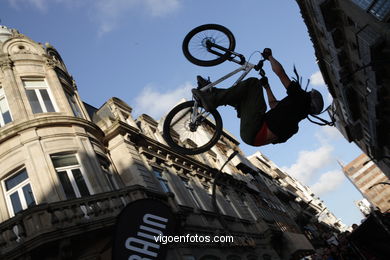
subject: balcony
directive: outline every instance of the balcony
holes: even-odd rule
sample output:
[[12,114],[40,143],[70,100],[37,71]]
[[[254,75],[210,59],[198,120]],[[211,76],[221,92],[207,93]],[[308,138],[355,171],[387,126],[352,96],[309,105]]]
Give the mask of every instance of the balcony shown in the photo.
[[81,198],[47,204],[41,204],[21,212],[14,217],[0,224],[0,259],[14,259],[22,257],[23,254],[30,253],[36,249],[49,243],[58,241],[61,239],[72,237],[89,232],[113,226],[116,220],[116,217],[127,204],[138,199],[149,198],[154,198],[162,200],[167,200],[166,195],[150,191],[140,185],[136,185],[119,190]]

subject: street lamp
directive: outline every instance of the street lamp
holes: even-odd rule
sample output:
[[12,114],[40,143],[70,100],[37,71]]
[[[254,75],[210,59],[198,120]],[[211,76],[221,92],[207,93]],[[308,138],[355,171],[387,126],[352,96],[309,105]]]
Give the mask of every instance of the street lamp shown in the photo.
[[370,189],[377,185],[381,184],[386,185],[390,185],[390,183],[388,182],[379,182],[375,184],[374,184],[367,189]]

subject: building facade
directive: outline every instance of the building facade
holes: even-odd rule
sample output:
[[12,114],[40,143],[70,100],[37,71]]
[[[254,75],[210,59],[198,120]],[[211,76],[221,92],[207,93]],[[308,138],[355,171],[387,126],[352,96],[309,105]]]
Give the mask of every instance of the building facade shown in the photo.
[[305,23],[313,43],[318,64],[333,100],[333,104],[329,110],[330,116],[335,120],[336,126],[348,141],[356,143],[364,153],[374,160],[387,176],[390,176],[390,106],[388,101],[390,97],[390,41],[389,37],[390,27],[390,2],[386,0],[297,0]]
[[390,210],[390,180],[368,156],[362,153],[361,155],[348,164],[343,167],[343,171],[347,178],[351,181],[354,186],[358,189],[365,199],[367,199],[374,208],[378,208],[382,213],[388,213]]
[[326,245],[326,241],[335,234],[343,232],[350,229],[329,210],[321,199],[313,193],[309,187],[303,184],[282,170],[264,155],[257,151],[256,153],[248,157],[251,163],[257,167],[261,173],[261,177],[270,189],[276,196],[288,212],[288,216],[293,216],[294,221],[296,222],[302,232],[306,234],[313,246],[320,248]]
[[[169,246],[167,259],[206,260],[252,260],[297,259],[314,250],[292,214],[274,194],[261,176],[261,171],[247,160],[234,137],[225,132],[217,144],[208,152],[192,156],[179,154],[167,146],[161,135],[162,120],[158,121],[144,114],[134,120],[131,107],[118,98],[111,98],[98,109],[81,101],[75,83],[57,50],[49,44],[40,44],[15,30],[0,26],[0,149],[0,259],[111,259],[112,234],[117,216],[128,203],[144,198],[152,198],[166,203],[177,216],[181,234],[230,235],[238,239],[228,245],[214,244],[175,244]],[[211,189],[216,173],[234,151],[240,152],[224,169],[216,189],[217,213],[211,202]]]

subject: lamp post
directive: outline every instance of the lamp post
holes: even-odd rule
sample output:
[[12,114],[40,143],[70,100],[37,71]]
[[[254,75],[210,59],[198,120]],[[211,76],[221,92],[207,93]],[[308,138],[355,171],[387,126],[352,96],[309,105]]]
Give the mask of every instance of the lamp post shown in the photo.
[[[382,221],[380,217],[381,216],[378,216],[374,209],[372,212],[374,216],[377,220],[379,224],[383,227],[386,232],[390,235],[390,231],[387,227]],[[381,184],[386,185],[390,185],[390,183],[388,182],[379,182],[374,184],[367,189],[369,189],[373,188],[373,187]]]
[[390,183],[388,182],[379,182],[377,183],[376,183],[369,187],[368,189],[370,189],[377,185],[381,184],[386,185],[390,185]]

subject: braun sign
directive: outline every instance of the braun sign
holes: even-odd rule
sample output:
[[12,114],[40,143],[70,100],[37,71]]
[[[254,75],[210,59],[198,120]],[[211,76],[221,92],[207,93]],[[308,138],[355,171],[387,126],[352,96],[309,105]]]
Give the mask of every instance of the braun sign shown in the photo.
[[167,247],[161,243],[156,242],[155,237],[162,235],[172,235],[175,219],[169,207],[164,203],[160,201],[152,199],[142,199],[131,203],[124,208],[118,217],[115,229],[115,235],[112,253],[112,260],[164,260],[166,255]]

